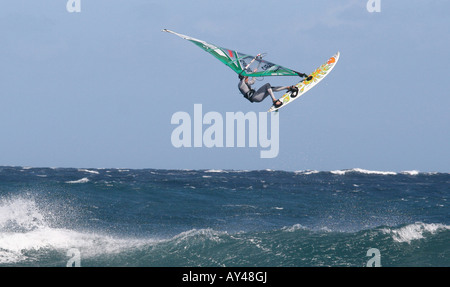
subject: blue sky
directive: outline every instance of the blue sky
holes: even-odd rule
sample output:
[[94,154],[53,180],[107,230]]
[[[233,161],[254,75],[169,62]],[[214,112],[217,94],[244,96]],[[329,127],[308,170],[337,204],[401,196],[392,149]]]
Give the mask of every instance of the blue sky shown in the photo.
[[[449,1],[395,1],[381,0],[381,13],[368,13],[365,0],[319,1],[207,1],[81,0],[81,13],[67,13],[65,0],[2,0],[0,12],[0,134],[0,165],[14,165],[48,167],[113,167],[124,168],[333,170],[353,168],[399,171],[412,170],[450,172],[450,106],[448,74],[450,42],[449,33],[450,21],[446,14],[450,9]],[[170,119],[175,112],[184,111],[193,115],[194,104],[202,104],[204,112],[213,111],[223,114],[227,112],[264,112],[270,105],[269,100],[259,104],[247,102],[237,91],[237,77],[234,72],[194,45],[175,36],[160,31],[163,27],[225,47],[251,54],[267,52],[266,59],[302,72],[311,72],[336,52],[341,51],[341,61],[327,78],[304,96],[280,112],[279,156],[272,159],[260,159],[260,148],[175,148],[171,142],[173,126]],[[256,84],[290,85],[297,83],[298,77],[268,78]]]

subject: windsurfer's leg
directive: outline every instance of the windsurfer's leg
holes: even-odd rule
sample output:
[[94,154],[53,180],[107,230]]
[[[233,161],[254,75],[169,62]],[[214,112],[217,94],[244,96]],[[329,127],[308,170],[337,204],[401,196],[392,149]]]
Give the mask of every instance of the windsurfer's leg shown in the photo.
[[273,102],[275,107],[280,107],[283,103],[279,100],[278,100],[274,97],[273,92],[278,92],[284,90],[288,90],[292,87],[290,86],[279,86],[275,87],[271,87],[270,89]]
[[283,90],[287,90],[291,88],[293,86],[278,86],[276,87],[271,87],[271,89],[275,92],[281,91]]
[[269,83],[267,83],[258,89],[252,97],[252,102],[259,102],[263,101],[266,97],[270,95],[274,101],[275,99],[273,92]]

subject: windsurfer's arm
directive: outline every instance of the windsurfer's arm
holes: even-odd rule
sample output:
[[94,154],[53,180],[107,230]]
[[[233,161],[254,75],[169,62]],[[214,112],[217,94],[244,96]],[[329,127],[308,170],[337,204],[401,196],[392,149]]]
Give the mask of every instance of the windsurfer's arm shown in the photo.
[[[249,85],[253,85],[255,83],[255,79],[253,76],[252,78],[248,80],[247,84]],[[253,71],[253,73],[257,72],[257,68],[256,67]]]

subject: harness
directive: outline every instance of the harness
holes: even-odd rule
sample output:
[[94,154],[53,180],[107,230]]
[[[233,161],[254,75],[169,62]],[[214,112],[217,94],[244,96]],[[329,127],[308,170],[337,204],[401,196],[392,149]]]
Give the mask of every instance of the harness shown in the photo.
[[251,102],[253,102],[251,98],[252,98],[255,92],[255,90],[254,89],[250,89],[249,92],[248,92],[245,94],[244,95],[245,98]]

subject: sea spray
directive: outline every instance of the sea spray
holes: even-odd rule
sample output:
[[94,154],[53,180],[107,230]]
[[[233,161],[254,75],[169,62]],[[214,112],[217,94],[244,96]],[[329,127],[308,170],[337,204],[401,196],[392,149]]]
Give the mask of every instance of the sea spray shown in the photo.
[[[445,173],[377,171],[362,169],[339,170],[334,172],[310,170],[292,172],[275,170],[239,171],[215,169],[196,170],[121,169],[0,167],[0,266],[64,266],[78,264],[83,266],[365,266],[372,259],[384,266],[450,266],[450,229],[448,184],[450,175]],[[372,250],[377,250],[378,257],[366,255]]]

